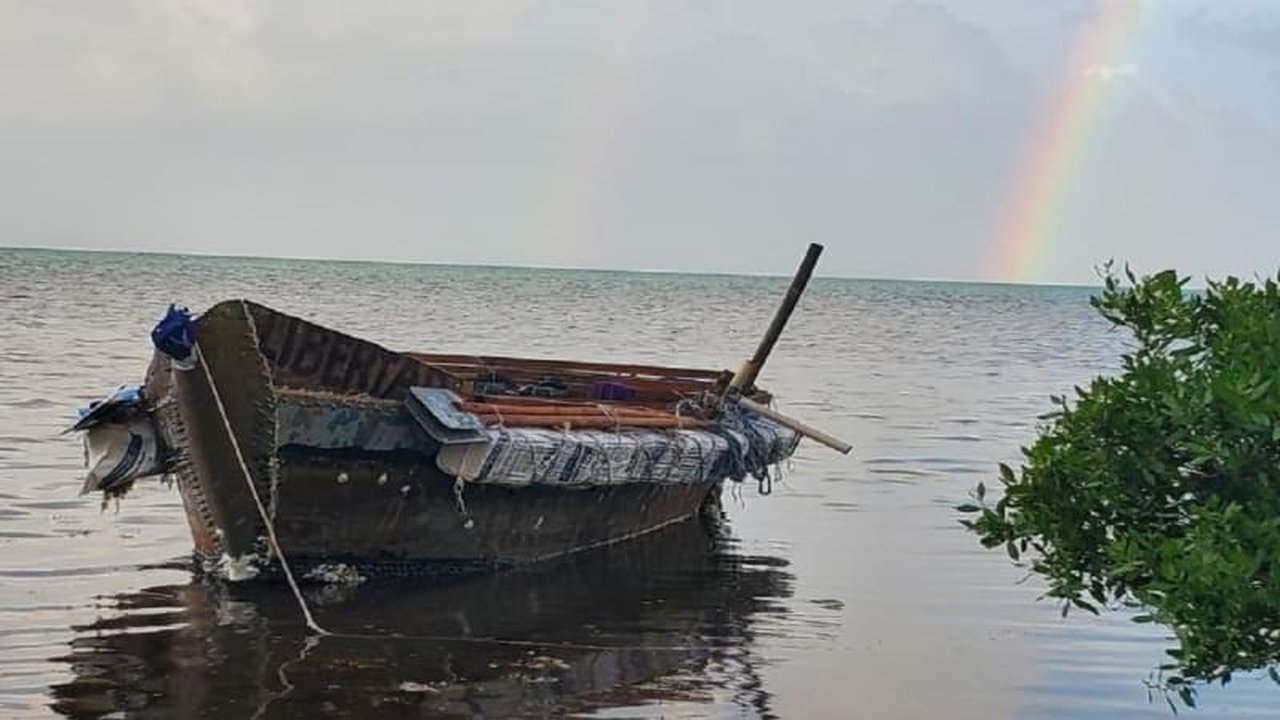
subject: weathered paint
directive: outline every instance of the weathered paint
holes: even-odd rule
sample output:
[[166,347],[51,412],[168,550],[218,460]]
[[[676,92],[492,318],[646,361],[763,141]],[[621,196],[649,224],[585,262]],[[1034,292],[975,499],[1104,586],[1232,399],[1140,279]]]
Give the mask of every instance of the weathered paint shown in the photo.
[[414,385],[458,389],[460,381],[444,370],[405,354],[393,352],[377,345],[244,300],[243,306],[248,308],[257,330],[261,353],[271,369],[275,383],[280,386],[346,392],[357,392],[380,398],[401,399],[408,388]]
[[[176,405],[177,435],[186,446],[177,448],[185,460],[175,471],[189,516],[193,525],[197,522],[208,525],[196,537],[198,551],[207,557],[217,559],[224,553],[236,558],[257,552],[263,525],[235,451],[205,374],[201,368],[185,371],[172,369],[172,402]],[[203,314],[197,324],[201,360],[218,382],[218,391],[252,480],[262,498],[271,498],[275,461],[275,395],[244,306],[239,303],[222,303]]]
[[277,396],[276,411],[277,447],[296,446],[323,449],[358,448],[375,452],[402,450],[419,452],[426,456],[432,455],[436,449],[400,404],[393,401],[360,402],[349,399],[294,395],[282,393]]

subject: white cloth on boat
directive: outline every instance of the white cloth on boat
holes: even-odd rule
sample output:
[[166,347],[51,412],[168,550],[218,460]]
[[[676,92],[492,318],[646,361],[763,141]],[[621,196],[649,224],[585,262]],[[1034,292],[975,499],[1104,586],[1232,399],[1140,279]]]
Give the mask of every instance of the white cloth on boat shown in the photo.
[[154,424],[146,417],[138,417],[127,422],[94,424],[84,432],[84,442],[87,472],[81,494],[108,489],[144,476],[157,474],[162,471],[161,449]]
[[441,470],[470,482],[515,486],[543,485],[580,487],[642,482],[669,484],[691,484],[711,482],[727,478],[740,480],[749,475],[760,476],[793,452],[800,438],[791,430],[764,418],[753,416],[741,418],[736,427],[699,430],[560,430],[544,428],[487,428],[487,441],[441,447],[436,461]]

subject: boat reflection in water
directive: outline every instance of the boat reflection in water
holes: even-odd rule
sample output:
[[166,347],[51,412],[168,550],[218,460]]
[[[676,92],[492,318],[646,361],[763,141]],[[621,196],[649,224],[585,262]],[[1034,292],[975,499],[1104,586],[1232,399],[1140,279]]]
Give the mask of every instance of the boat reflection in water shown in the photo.
[[438,585],[372,582],[352,588],[318,587],[307,591],[319,623],[337,635],[309,640],[290,591],[282,586],[233,586],[201,581],[115,596],[106,601],[113,615],[77,628],[70,655],[58,660],[71,664],[75,680],[52,688],[54,711],[77,718],[126,713],[131,717],[224,718],[334,716],[479,716],[542,715],[625,707],[630,717],[682,711],[768,716],[770,699],[756,672],[752,628],[769,615],[786,613],[780,599],[790,596],[792,578],[783,560],[735,554],[732,541],[698,521],[686,521],[632,542],[552,563]]

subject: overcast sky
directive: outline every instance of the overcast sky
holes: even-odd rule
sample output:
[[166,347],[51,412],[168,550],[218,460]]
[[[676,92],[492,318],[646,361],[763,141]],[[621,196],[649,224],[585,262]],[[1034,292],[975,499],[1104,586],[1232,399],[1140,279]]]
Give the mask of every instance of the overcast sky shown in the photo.
[[1280,257],[1280,2],[1268,0],[1146,0],[1136,25],[1100,67],[1070,67],[1071,50],[1098,24],[1104,0],[808,0],[802,3],[736,0],[556,0],[552,2],[247,0],[0,0],[0,245],[639,269],[787,273],[810,241],[825,242],[824,275],[988,280],[997,264],[993,254],[1054,101],[1073,76],[1106,85],[1073,150],[1072,170],[1055,184],[1050,229],[1035,241],[1050,249],[1030,280],[1089,283],[1095,265],[1111,257],[1148,271],[1171,266],[1194,275],[1275,273]]

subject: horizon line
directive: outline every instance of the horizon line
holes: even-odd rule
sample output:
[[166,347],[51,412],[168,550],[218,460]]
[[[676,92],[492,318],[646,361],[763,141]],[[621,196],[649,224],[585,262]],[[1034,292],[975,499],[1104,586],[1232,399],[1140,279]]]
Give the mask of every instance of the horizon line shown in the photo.
[[[146,255],[219,259],[272,260],[348,264],[369,264],[494,269],[511,269],[562,272],[587,272],[758,278],[788,278],[791,273],[761,272],[739,272],[671,269],[600,267],[564,265],[521,265],[499,262],[460,262],[375,258],[361,258],[225,253],[194,251],[39,246],[13,246],[0,244],[0,250],[97,254]],[[911,277],[830,275],[814,272],[814,279],[880,282],[908,282],[974,285],[1079,288],[1101,288],[1101,280],[1097,284],[1065,282],[943,278],[922,276]]]

